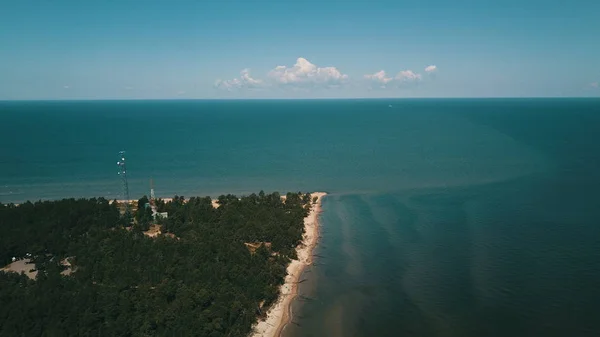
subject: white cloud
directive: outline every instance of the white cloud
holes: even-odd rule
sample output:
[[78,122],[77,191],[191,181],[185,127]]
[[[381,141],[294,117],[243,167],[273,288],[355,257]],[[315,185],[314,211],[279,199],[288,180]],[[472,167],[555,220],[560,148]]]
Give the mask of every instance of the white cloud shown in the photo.
[[599,86],[599,82],[593,82],[589,84],[591,85],[590,86],[594,88],[598,88]]
[[[364,78],[372,83],[376,84],[381,88],[385,88],[390,85],[394,85],[398,87],[407,87],[411,86],[416,85],[422,81],[424,76],[411,70],[403,70],[398,73],[393,77],[389,77],[383,69],[381,71],[371,74],[364,75]],[[430,66],[425,69],[431,69]]]
[[268,73],[268,77],[275,85],[292,86],[313,86],[336,87],[345,84],[349,79],[348,75],[342,73],[335,67],[319,67],[300,56],[293,67],[279,66],[276,67]]
[[428,66],[424,69],[426,73],[430,73],[438,71],[437,70],[437,66],[435,65],[430,65]]
[[247,86],[249,86],[254,87],[262,85],[262,81],[260,80],[255,79],[250,76],[250,71],[249,69],[245,69],[241,71],[241,77],[242,83],[243,83]]
[[422,76],[421,75],[410,70],[403,70],[405,71],[401,71],[396,75],[395,79],[399,81],[406,82],[413,82],[421,80]]
[[[320,67],[312,63],[303,57],[298,58],[293,66],[279,65],[269,71],[263,79],[253,78],[250,74],[249,69],[245,69],[240,72],[240,76],[229,80],[217,80],[214,85],[216,88],[231,91],[245,89],[254,89],[283,88],[295,91],[309,92],[313,88],[333,88],[340,87],[347,84],[354,84],[360,85],[368,82],[370,87],[386,88],[392,84],[399,87],[407,87],[419,84],[424,79],[422,74],[414,72],[411,70],[402,70],[394,76],[390,75],[383,70],[362,76],[365,80],[352,83],[348,75],[343,73],[337,68],[332,66],[324,67]],[[424,68],[424,73],[429,75],[425,80],[433,79],[437,70],[437,66],[430,65]]]
[[373,82],[379,85],[380,85],[381,88],[385,88],[387,84],[393,80],[393,78],[387,77],[385,72],[386,71],[382,70],[381,71],[371,74],[364,75],[365,79],[371,80]]
[[245,88],[252,89],[261,87],[263,84],[263,80],[255,79],[250,76],[250,69],[243,69],[240,73],[241,77],[228,80],[220,80],[220,79],[215,82],[215,87],[220,89],[229,90],[240,89]]
[[68,89],[71,87],[68,85],[63,86],[64,89]]

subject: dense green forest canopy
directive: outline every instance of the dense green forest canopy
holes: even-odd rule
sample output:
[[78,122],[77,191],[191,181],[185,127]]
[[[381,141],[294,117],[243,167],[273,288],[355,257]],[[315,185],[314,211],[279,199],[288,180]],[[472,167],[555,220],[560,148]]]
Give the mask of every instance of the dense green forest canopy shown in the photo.
[[[185,199],[177,196],[168,202],[156,200],[158,212],[168,212],[168,219],[160,219],[163,233],[172,233],[151,239],[143,234],[144,227],[153,221],[147,208],[140,205],[131,220],[122,216],[117,203],[102,199],[70,199],[0,206],[0,263],[7,266],[13,258],[31,254],[38,273],[35,281],[22,274],[0,272],[0,336],[246,336],[259,313],[276,299],[279,285],[283,283],[289,259],[295,257],[295,247],[302,238],[304,217],[308,214],[311,202],[310,195],[288,193],[284,202],[278,193],[266,194],[262,192],[239,198],[230,194],[218,197],[219,208],[214,208],[209,197]],[[74,272],[68,276],[60,275],[65,268],[60,261],[69,256]],[[251,252],[244,243],[271,242]]]

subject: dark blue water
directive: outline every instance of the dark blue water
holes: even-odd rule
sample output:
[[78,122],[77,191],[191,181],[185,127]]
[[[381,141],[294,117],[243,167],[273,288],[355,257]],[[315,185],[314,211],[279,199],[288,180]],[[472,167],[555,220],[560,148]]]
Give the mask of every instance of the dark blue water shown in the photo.
[[600,309],[600,159],[600,99],[498,99],[484,100],[207,101],[53,102],[0,102],[0,201],[85,196],[120,197],[120,183],[116,171],[116,152],[127,149],[132,197],[147,193],[149,178],[154,178],[157,193],[163,196],[254,192],[260,190],[324,190],[331,193],[325,200],[317,264],[306,271],[300,291],[303,295],[294,304],[294,322],[284,330],[288,336],[600,336]]
[[[534,149],[489,126],[477,123],[465,116],[463,112],[502,112],[519,106],[520,102],[504,103],[505,107],[484,101],[127,101],[113,102],[0,102],[0,141],[2,152],[0,159],[0,196],[6,201],[20,201],[33,198],[56,198],[66,196],[117,196],[121,193],[116,167],[117,151],[126,149],[132,195],[148,193],[150,177],[154,178],[158,194],[163,196],[201,194],[213,195],[225,192],[253,192],[257,190],[325,190],[339,192],[371,192],[428,187],[485,183],[548,169],[554,163]],[[587,107],[594,103],[579,103]]]

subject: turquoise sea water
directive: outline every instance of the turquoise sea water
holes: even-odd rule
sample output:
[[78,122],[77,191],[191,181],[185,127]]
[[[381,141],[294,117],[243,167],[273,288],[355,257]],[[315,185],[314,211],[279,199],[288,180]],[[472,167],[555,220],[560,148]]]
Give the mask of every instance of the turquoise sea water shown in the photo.
[[285,330],[286,336],[600,336],[600,281],[600,99],[510,99],[452,100],[212,101],[0,102],[0,202],[80,196],[122,197],[116,168],[117,152],[126,149],[132,198],[149,193],[148,180],[153,177],[158,196],[212,195],[264,191],[326,191],[331,194],[323,201],[322,238],[316,251],[318,263],[304,272],[300,298],[293,303],[294,321]]

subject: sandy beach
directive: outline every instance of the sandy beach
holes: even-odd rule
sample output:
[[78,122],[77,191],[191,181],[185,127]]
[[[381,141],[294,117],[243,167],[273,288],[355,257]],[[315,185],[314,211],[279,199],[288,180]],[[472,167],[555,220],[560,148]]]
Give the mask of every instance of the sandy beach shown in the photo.
[[305,267],[312,263],[312,251],[318,240],[318,219],[321,208],[321,202],[326,193],[316,192],[311,194],[311,198],[318,197],[317,202],[312,205],[309,215],[304,219],[305,231],[302,242],[296,249],[298,258],[299,259],[291,261],[287,268],[287,275],[285,279],[285,283],[280,287],[280,294],[277,300],[268,311],[266,319],[260,321],[253,326],[253,331],[249,337],[279,337],[283,329],[291,320],[290,306],[292,301],[297,294],[297,283]]

